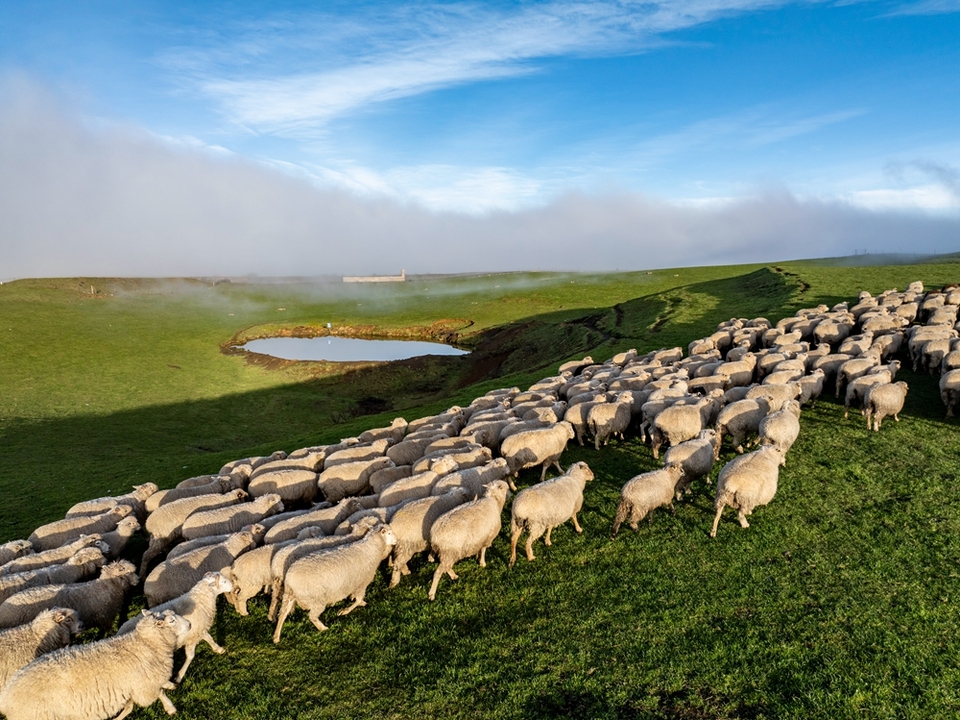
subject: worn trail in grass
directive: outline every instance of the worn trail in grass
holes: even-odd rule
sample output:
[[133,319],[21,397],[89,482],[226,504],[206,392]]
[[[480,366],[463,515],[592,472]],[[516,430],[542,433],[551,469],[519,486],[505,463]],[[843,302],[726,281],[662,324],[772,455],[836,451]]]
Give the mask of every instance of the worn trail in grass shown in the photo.
[[[869,433],[859,414],[844,422],[841,407],[829,399],[804,412],[800,439],[790,454],[775,502],[756,511],[746,532],[728,515],[711,541],[712,491],[701,484],[673,515],[658,511],[651,523],[608,539],[620,487],[627,478],[657,466],[648,449],[631,440],[602,449],[571,447],[562,461],[587,460],[598,478],[587,487],[582,536],[566,526],[555,531],[553,548],[537,547],[538,560],[507,569],[508,540],[498,538],[485,570],[466,560],[457,582],[442,580],[436,603],[425,601],[433,567],[421,559],[397,589],[387,590],[381,576],[370,589],[367,606],[342,619],[327,610],[328,633],[318,633],[300,611],[290,617],[280,646],[273,646],[264,600],[253,602],[249,619],[224,608],[213,632],[229,651],[219,657],[202,648],[181,689],[170,694],[184,718],[389,718],[862,717],[954,717],[960,708],[958,578],[957,421],[944,421],[934,379],[906,374],[912,389],[901,421]],[[23,535],[78,500],[151,479],[167,486],[245,454],[341,438],[401,415],[426,414],[503,384],[529,385],[567,356],[591,351],[600,360],[622,349],[683,345],[732,315],[764,315],[774,320],[797,309],[923,279],[931,285],[960,279],[958,264],[860,269],[787,262],[774,268],[695,269],[594,279],[571,293],[569,277],[545,279],[486,298],[483,283],[402,310],[355,311],[356,297],[337,299],[343,325],[426,326],[445,318],[479,318],[466,340],[486,354],[482,368],[426,362],[357,371],[345,379],[297,365],[271,369],[220,354],[219,343],[298,307],[287,289],[215,289],[235,295],[229,308],[209,300],[205,286],[195,296],[130,293],[92,301],[55,282],[0,287],[1,316],[17,318],[17,333],[39,328],[30,340],[5,338],[0,346],[0,498],[0,540]],[[295,323],[325,323],[332,312],[318,300],[312,310],[296,310]],[[381,414],[358,415],[371,396],[392,402]],[[160,706],[135,712],[135,717],[165,717]],[[474,316],[466,302],[490,303]]]

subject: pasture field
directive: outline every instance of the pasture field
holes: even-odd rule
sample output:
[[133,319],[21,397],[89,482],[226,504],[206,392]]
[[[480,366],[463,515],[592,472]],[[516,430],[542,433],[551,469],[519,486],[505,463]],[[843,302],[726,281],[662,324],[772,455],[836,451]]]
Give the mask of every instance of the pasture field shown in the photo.
[[[741,530],[729,513],[711,541],[712,487],[701,485],[670,514],[659,510],[639,531],[608,538],[620,487],[629,478],[659,465],[634,437],[597,451],[572,444],[561,462],[587,461],[597,477],[586,489],[582,536],[558,527],[552,547],[536,546],[537,560],[507,569],[508,537],[501,533],[483,570],[472,560],[458,565],[459,581],[442,580],[435,603],[425,600],[433,566],[420,558],[398,588],[389,591],[382,574],[367,593],[368,606],[340,619],[333,608],[323,615],[331,630],[319,634],[300,610],[292,614],[276,647],[262,597],[244,619],[225,605],[212,632],[228,653],[217,657],[203,645],[180,689],[169,693],[182,718],[951,718],[960,714],[960,436],[956,420],[944,420],[935,379],[906,372],[910,392],[900,424],[888,419],[880,433],[868,432],[859,413],[846,420],[832,396],[803,411],[801,435],[781,473],[777,497]],[[166,487],[239,457],[337,440],[403,416],[412,419],[471,399],[493,387],[532,384],[564,360],[590,353],[598,361],[632,346],[641,351],[687,343],[733,315],[778,318],[822,302],[832,304],[920,279],[930,287],[960,280],[960,263],[950,258],[931,264],[863,267],[804,262],[595,275],[519,274],[415,279],[401,287],[87,279],[17,281],[0,285],[0,542],[25,535],[81,499],[119,492],[148,479]],[[230,342],[292,328],[322,328],[328,321],[345,333],[451,338],[475,351],[471,357],[425,359],[343,370],[321,363],[280,363],[222,352]],[[158,704],[130,717],[167,717]],[[535,482],[536,472],[525,472],[519,485]]]

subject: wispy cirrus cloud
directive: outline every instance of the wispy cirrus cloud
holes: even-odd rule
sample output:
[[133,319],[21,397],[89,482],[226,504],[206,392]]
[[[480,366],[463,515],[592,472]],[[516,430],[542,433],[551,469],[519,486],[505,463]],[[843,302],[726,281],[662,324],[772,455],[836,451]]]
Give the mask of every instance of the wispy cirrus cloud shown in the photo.
[[536,61],[565,55],[598,56],[641,52],[669,42],[667,34],[726,16],[784,5],[791,0],[663,0],[656,2],[559,2],[504,9],[469,3],[407,6],[361,11],[347,17],[318,15],[282,16],[265,23],[236,28],[229,41],[216,36],[188,49],[166,53],[161,62],[189,78],[196,88],[217,101],[229,119],[260,133],[307,137],[336,118],[376,104],[457,85],[536,72]]
[[949,14],[951,13],[960,12],[960,0],[920,0],[919,2],[907,3],[902,4],[885,14],[884,17],[931,15]]

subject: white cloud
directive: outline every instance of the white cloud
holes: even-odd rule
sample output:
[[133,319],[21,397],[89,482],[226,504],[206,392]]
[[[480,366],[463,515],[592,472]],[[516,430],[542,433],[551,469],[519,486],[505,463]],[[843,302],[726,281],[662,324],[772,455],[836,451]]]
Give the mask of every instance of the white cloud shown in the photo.
[[524,6],[512,11],[471,4],[430,5],[377,9],[377,16],[306,17],[297,22],[271,23],[267,29],[249,30],[228,50],[220,46],[166,54],[163,63],[190,78],[205,93],[216,99],[232,121],[264,133],[307,137],[321,130],[331,119],[380,103],[460,84],[536,72],[533,61],[567,54],[596,56],[638,52],[666,42],[664,35],[726,16],[786,4],[790,0],[662,0],[657,2],[562,2]]
[[851,192],[844,197],[852,205],[872,210],[925,211],[960,211],[960,198],[943,185],[930,184],[922,186],[907,188],[884,188]]

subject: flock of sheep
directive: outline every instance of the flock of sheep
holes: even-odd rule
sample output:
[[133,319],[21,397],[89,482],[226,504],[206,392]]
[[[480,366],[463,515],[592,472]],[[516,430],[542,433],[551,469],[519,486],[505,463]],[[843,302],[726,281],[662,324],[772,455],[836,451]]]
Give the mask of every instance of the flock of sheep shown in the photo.
[[[39,527],[29,538],[0,545],[0,629],[0,711],[10,720],[120,718],[159,699],[170,715],[176,710],[165,693],[182,680],[202,640],[218,653],[224,652],[210,634],[220,593],[245,617],[249,600],[266,590],[277,643],[289,612],[300,606],[320,631],[328,629],[320,618],[326,608],[350,597],[340,616],[365,605],[365,593],[384,560],[391,558],[391,588],[409,574],[408,561],[427,551],[438,564],[427,596],[433,601],[444,574],[456,580],[455,563],[475,555],[484,567],[486,550],[500,533],[503,511],[520,469],[542,467],[540,482],[517,492],[511,506],[511,567],[524,533],[526,559],[534,560],[533,543],[570,519],[579,534],[578,516],[592,471],[583,461],[563,470],[558,462],[569,441],[592,438],[595,448],[634,429],[658,457],[664,447],[663,468],[634,477],[623,486],[612,529],[614,537],[624,521],[634,529],[658,507],[672,507],[697,479],[707,483],[727,436],[739,454],[717,475],[715,513],[710,535],[715,536],[724,508],[733,507],[743,528],[753,510],[773,500],[781,467],[800,430],[800,408],[831,386],[848,408],[859,404],[872,430],[903,409],[907,385],[893,380],[901,363],[892,359],[906,342],[915,370],[941,371],[941,394],[950,417],[960,396],[960,342],[956,326],[960,289],[927,292],[915,282],[905,292],[861,293],[857,303],[807,309],[773,324],[763,318],[729,320],[713,334],[690,342],[686,356],[679,347],[640,355],[632,349],[597,365],[589,358],[569,363],[523,392],[516,388],[493,390],[464,406],[410,422],[401,419],[336,444],[234,461],[214,475],[191,478],[166,491],[148,483],[123,496],[100,498],[75,505],[62,520]],[[82,628],[96,627],[106,636],[115,625],[127,592],[141,582],[149,610],[124,622],[114,636],[73,647],[69,643]],[[119,558],[131,536],[143,527],[150,540],[139,567]],[[183,647],[187,657],[172,682],[175,649]],[[551,466],[561,475],[544,479]]]

